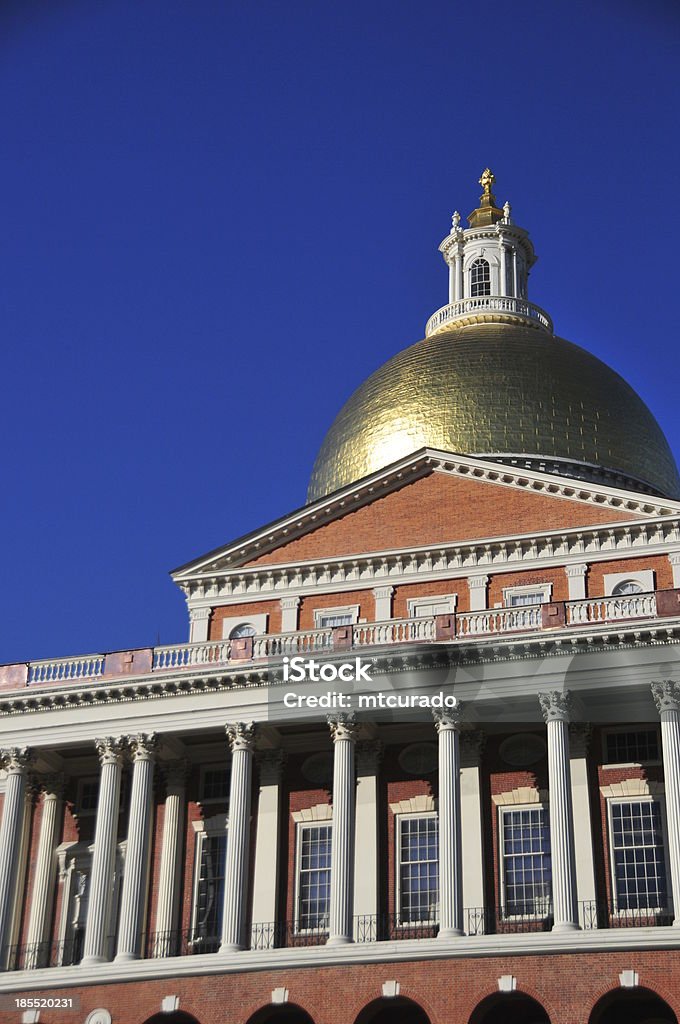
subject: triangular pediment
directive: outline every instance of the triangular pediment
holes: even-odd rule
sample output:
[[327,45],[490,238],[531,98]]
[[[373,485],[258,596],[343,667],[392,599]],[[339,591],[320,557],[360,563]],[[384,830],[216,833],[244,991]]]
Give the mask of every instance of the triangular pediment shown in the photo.
[[424,449],[390,467],[295,512],[173,571],[173,578],[179,583],[197,576],[248,566],[280,565],[392,550],[471,541],[486,538],[510,538],[548,531],[592,527],[680,513],[680,503],[638,493],[597,486],[534,471],[516,469],[476,459]]

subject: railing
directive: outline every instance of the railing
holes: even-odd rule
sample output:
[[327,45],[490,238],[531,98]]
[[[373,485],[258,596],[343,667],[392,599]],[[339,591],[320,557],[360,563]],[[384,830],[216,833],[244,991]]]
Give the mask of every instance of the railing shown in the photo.
[[541,605],[526,605],[521,606],[462,613],[456,614],[456,636],[474,636],[488,634],[504,633],[520,630],[539,629],[542,624],[542,614]]
[[551,334],[553,333],[553,324],[549,315],[542,309],[526,300],[514,297],[490,296],[478,296],[458,300],[439,309],[428,320],[425,330],[426,338],[453,321],[488,312],[503,313],[528,319],[540,326]]
[[266,635],[253,638],[253,658],[260,658],[312,653],[332,649],[332,628],[314,630],[283,634]]
[[254,923],[251,927],[251,943],[250,948],[254,950],[267,950],[277,948],[289,948],[315,946],[326,944],[328,935],[328,926],[327,922],[322,921],[311,926],[301,927],[299,923],[291,921],[278,921],[265,923]]
[[354,918],[354,940],[359,943],[430,938],[436,937],[439,931],[439,924],[437,920],[406,921],[402,915],[388,914],[379,915],[362,915]]
[[352,647],[358,647],[407,642],[426,642],[435,640],[435,617],[422,617],[354,625],[352,632]]
[[218,952],[222,937],[202,934],[193,929],[150,933],[145,937],[142,947],[145,951],[146,958],[151,959],[214,953]]
[[652,617],[657,614],[656,593],[642,593],[631,595],[566,602],[566,625],[573,625],[599,623],[634,618]]
[[29,666],[28,677],[28,684],[68,681],[97,678],[103,674],[104,664],[105,659],[104,655],[89,655],[77,657],[31,662]]
[[231,640],[213,642],[182,644],[154,648],[152,670],[156,671],[206,665],[216,665],[223,664],[229,661],[231,649]]
[[582,901],[579,905],[579,918],[582,928],[586,930],[597,929],[632,928],[662,926],[668,926],[673,924],[674,916],[671,910],[667,908],[634,907],[620,908],[610,901]]

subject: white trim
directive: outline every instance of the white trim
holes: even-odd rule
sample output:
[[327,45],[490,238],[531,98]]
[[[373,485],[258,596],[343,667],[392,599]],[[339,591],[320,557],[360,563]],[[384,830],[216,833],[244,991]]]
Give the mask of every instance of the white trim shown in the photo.
[[[523,919],[540,921],[548,917],[551,897],[544,913],[537,912],[533,914],[510,915],[506,913],[505,884],[504,819],[505,814],[525,810],[542,810],[546,818],[550,836],[549,808],[547,800],[531,800],[526,803],[497,803],[497,830],[499,881],[498,889],[499,895],[499,903],[503,919],[511,921],[519,918]],[[551,888],[552,886],[552,858],[551,860]],[[536,897],[535,902],[539,903],[541,897]],[[538,796],[539,790],[531,791]]]
[[[300,928],[299,924],[300,908],[301,855],[302,835],[305,830],[315,827],[324,827],[329,829],[331,845],[332,850],[333,837],[332,808],[330,818],[301,821],[296,822],[294,869],[294,890],[293,927],[295,935],[302,935],[319,932],[323,933],[328,930],[328,922],[325,927],[318,925],[312,928]],[[328,917],[330,915],[330,895],[329,897]],[[317,808],[327,806],[317,804]],[[327,870],[330,878],[330,865]]]
[[346,605],[326,608],[319,608],[314,610],[314,615],[315,629],[327,628],[322,624],[322,618],[330,616],[351,616],[351,624],[358,624],[360,605]]
[[507,607],[511,606],[510,602],[512,597],[536,593],[541,595],[542,601],[537,603],[546,603],[550,601],[552,592],[553,582],[549,581],[534,584],[514,585],[503,588],[503,605]]
[[615,588],[620,584],[628,581],[636,583],[641,587],[641,592],[648,593],[655,591],[655,573],[653,569],[634,569],[629,572],[621,572],[604,574],[603,580],[605,597],[612,596]]
[[415,797],[404,799],[389,805],[391,811],[396,815],[422,815],[431,812],[436,812],[437,808],[437,804],[434,798],[430,795],[420,795]]
[[[439,901],[440,895],[439,872],[440,859],[439,852],[439,820],[437,811],[433,808],[426,811],[399,813],[395,814],[394,831],[394,863],[395,877],[394,881],[395,901],[395,927],[400,928],[436,926],[439,922],[440,916],[440,906]],[[420,819],[437,820],[437,901],[433,918],[415,921],[402,921],[401,892],[401,823],[407,820],[422,820]]]
[[296,823],[303,823],[308,824],[318,822],[325,822],[332,821],[332,804],[317,804],[315,806],[298,811],[291,812],[291,816]]
[[497,806],[513,806],[520,807],[524,805],[547,805],[548,795],[548,790],[539,790],[533,787],[520,787],[513,790],[504,792],[500,794],[492,795],[492,802]]
[[248,613],[238,616],[225,617],[222,621],[222,638],[228,640],[233,629],[242,624],[251,624],[255,631],[255,635],[263,635],[267,633],[268,613],[264,612],[262,613]]
[[422,606],[430,606],[440,604],[444,605],[448,603],[448,607],[445,613],[454,613],[457,605],[457,593],[445,595],[435,595],[409,598],[407,601],[408,617],[416,617],[423,614],[428,616],[431,614],[428,610],[424,613],[415,611]]
[[622,782],[600,787],[600,792],[605,799],[626,800],[641,797],[659,798],[665,794],[663,783],[640,778],[626,780]]

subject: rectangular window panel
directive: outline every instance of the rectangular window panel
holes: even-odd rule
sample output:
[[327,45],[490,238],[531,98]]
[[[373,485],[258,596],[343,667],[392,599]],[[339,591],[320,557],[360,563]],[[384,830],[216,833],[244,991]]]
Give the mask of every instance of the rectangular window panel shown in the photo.
[[353,613],[341,613],[339,614],[332,614],[320,616],[319,621],[319,628],[330,628],[353,623]]
[[643,730],[614,732],[605,735],[605,756],[607,764],[636,763],[659,760],[659,747],[657,730],[652,728]]
[[544,603],[545,597],[543,590],[538,592],[511,594],[509,596],[509,606],[513,607],[528,606]]
[[214,835],[203,834],[199,845],[200,853],[199,874],[196,892],[196,902],[194,916],[193,943],[208,945],[212,948],[217,948],[221,935],[223,907],[227,832]]
[[551,896],[551,858],[548,814],[544,808],[536,807],[518,810],[505,810],[502,815],[502,865],[504,889],[504,912],[506,916],[545,916],[549,913]]
[[328,825],[302,826],[299,841],[298,889],[298,911],[297,926],[299,930],[322,929],[327,927],[330,901],[330,879],[332,827]]
[[439,872],[438,819],[434,814],[426,817],[405,817],[400,819],[398,841],[399,885],[399,899],[398,916],[400,924],[427,922],[436,922],[438,918],[438,876]]
[[612,844],[615,880],[616,906],[618,910],[657,909],[666,909],[668,902],[666,880],[664,846],[659,801],[638,800],[611,804]]
[[206,769],[203,776],[203,799],[222,799],[227,800],[229,796],[230,768],[226,767],[218,769]]

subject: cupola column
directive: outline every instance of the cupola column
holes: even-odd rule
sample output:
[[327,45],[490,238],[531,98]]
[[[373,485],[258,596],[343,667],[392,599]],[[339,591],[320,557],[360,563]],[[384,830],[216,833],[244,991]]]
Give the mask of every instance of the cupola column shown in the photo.
[[224,903],[220,952],[232,952],[243,948],[246,899],[248,888],[248,865],[252,780],[252,767],[255,736],[255,727],[253,723],[236,722],[225,726],[232,754],[228,828],[225,870]]
[[0,969],[5,969],[7,964],[17,876],[17,869],[20,853],[26,808],[27,773],[34,759],[32,751],[28,748],[11,748],[0,751],[0,765],[7,773],[2,819],[0,827]]
[[440,926],[438,938],[446,939],[463,934],[462,861],[460,766],[460,705],[451,709],[433,712],[438,738],[439,820],[439,880]]
[[113,882],[118,824],[124,744],[123,738],[106,737],[94,741],[101,764],[100,784],[96,816],[94,847],[89,885],[88,904],[82,964],[89,965],[104,962],[108,959],[107,941],[109,937],[109,928],[113,890]]
[[338,945],[352,942],[353,928],[353,875],[354,863],[356,798],[355,789],[355,756],[356,722],[353,714],[341,714],[327,718],[334,745],[333,798],[329,928],[328,945]]
[[155,757],[158,741],[155,734],[139,735],[129,738],[133,762],[132,781],[127,846],[123,884],[116,961],[125,961],[137,959],[141,953],[139,948],[146,910],[153,796],[153,780]]
[[501,238],[499,243],[500,255],[500,284],[499,291],[500,295],[504,297],[507,296],[507,266],[508,250]]
[[549,792],[549,813],[551,844],[554,931],[569,931],[579,929],[574,832],[568,728],[570,704],[568,691],[553,691],[539,694],[539,702],[547,725]]
[[680,927],[680,685],[671,679],[652,683],[652,692],[661,721],[662,752],[668,840],[669,865],[674,914],[673,926]]

